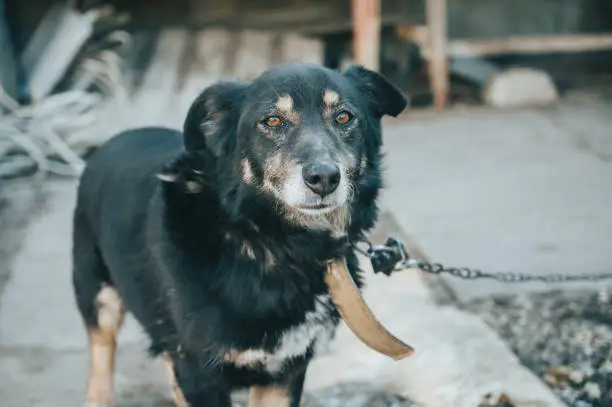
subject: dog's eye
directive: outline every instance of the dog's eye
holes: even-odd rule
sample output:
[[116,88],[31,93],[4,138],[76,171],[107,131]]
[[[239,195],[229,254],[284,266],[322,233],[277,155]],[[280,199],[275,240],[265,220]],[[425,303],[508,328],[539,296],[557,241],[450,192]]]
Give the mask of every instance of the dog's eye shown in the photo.
[[335,121],[339,124],[346,124],[351,121],[352,117],[352,116],[349,112],[345,111],[342,111],[335,116]]
[[269,127],[277,127],[281,125],[282,123],[282,121],[280,117],[276,116],[270,116],[264,120],[265,125]]

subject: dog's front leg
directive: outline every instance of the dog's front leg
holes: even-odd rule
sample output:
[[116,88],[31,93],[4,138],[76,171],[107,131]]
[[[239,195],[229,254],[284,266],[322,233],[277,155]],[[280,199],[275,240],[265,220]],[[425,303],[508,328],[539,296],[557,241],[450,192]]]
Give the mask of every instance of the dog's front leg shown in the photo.
[[196,360],[186,357],[178,357],[173,360],[173,367],[178,389],[173,390],[176,403],[178,407],[183,407],[182,403],[187,407],[232,407],[231,399],[230,395],[231,391],[230,387],[223,375],[221,369],[198,363]]
[[275,383],[267,386],[251,386],[249,393],[249,407],[299,407],[302,397],[304,380],[305,380],[306,367],[298,369],[292,374],[288,375],[284,381],[279,383]]

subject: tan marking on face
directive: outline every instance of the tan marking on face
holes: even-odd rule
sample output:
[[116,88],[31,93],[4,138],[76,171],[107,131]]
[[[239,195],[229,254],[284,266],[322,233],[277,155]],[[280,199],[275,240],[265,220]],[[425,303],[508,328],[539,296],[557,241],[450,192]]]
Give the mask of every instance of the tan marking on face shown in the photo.
[[295,164],[282,159],[284,158],[280,154],[276,154],[271,157],[267,159],[264,165],[264,186],[270,187],[274,184],[273,180],[275,181],[282,180],[287,177],[291,169],[291,166]]
[[339,94],[335,91],[328,89],[327,88],[324,92],[323,97],[324,104],[328,107],[332,107],[338,103],[340,99],[340,98]]
[[293,110],[293,99],[290,95],[286,94],[280,96],[279,97],[276,103],[276,106],[278,110],[284,113],[291,113]]
[[166,372],[171,388],[171,392],[174,403],[176,407],[189,407],[179,386],[175,375],[174,366],[171,358],[165,351],[162,356],[165,364]]
[[299,113],[294,110],[294,101],[292,97],[286,94],[279,96],[279,97],[276,103],[276,108],[280,114],[288,120],[292,122],[292,124],[296,126],[299,125],[301,117]]
[[326,88],[323,94],[324,114],[327,117],[331,116],[336,106],[340,100],[340,95],[335,91]]
[[244,158],[241,162],[243,181],[247,184],[251,184],[255,181],[251,165],[248,159]]
[[249,407],[290,407],[291,401],[289,390],[283,386],[251,386],[249,393]]
[[95,298],[95,302],[98,308],[97,327],[88,327],[87,331],[90,362],[90,367],[86,395],[86,404],[97,405],[114,405],[114,378],[116,343],[116,337],[123,323],[125,314],[125,307],[115,288],[104,285]]

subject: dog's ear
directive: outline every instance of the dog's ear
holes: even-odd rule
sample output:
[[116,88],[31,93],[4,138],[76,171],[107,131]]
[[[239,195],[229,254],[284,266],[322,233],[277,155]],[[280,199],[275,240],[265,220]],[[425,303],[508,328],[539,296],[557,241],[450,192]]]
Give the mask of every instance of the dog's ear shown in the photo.
[[360,89],[368,95],[373,112],[380,117],[384,115],[397,116],[405,109],[408,103],[407,97],[401,90],[382,75],[374,71],[369,70],[359,65],[353,65],[344,72],[344,76],[350,80]]
[[234,116],[239,110],[242,103],[244,92],[247,85],[244,83],[227,81],[214,84],[204,90],[195,100],[188,111],[183,128],[183,141],[186,151],[197,151],[206,149],[218,157],[223,154],[231,131],[235,130],[236,120]]

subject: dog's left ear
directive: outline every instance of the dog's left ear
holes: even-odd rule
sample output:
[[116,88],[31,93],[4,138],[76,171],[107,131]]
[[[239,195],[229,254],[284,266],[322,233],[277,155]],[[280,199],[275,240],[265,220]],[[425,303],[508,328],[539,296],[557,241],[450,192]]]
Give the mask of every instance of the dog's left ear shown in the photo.
[[246,84],[241,82],[221,81],[206,88],[195,100],[188,111],[183,128],[183,141],[186,151],[192,151],[207,150],[217,157],[222,155],[233,132],[236,124],[235,113],[240,109]]
[[344,72],[344,76],[354,82],[356,86],[364,91],[369,96],[374,113],[381,117],[385,115],[389,115],[394,117],[400,114],[406,107],[408,103],[408,98],[401,90],[381,74],[358,65],[353,65]]

